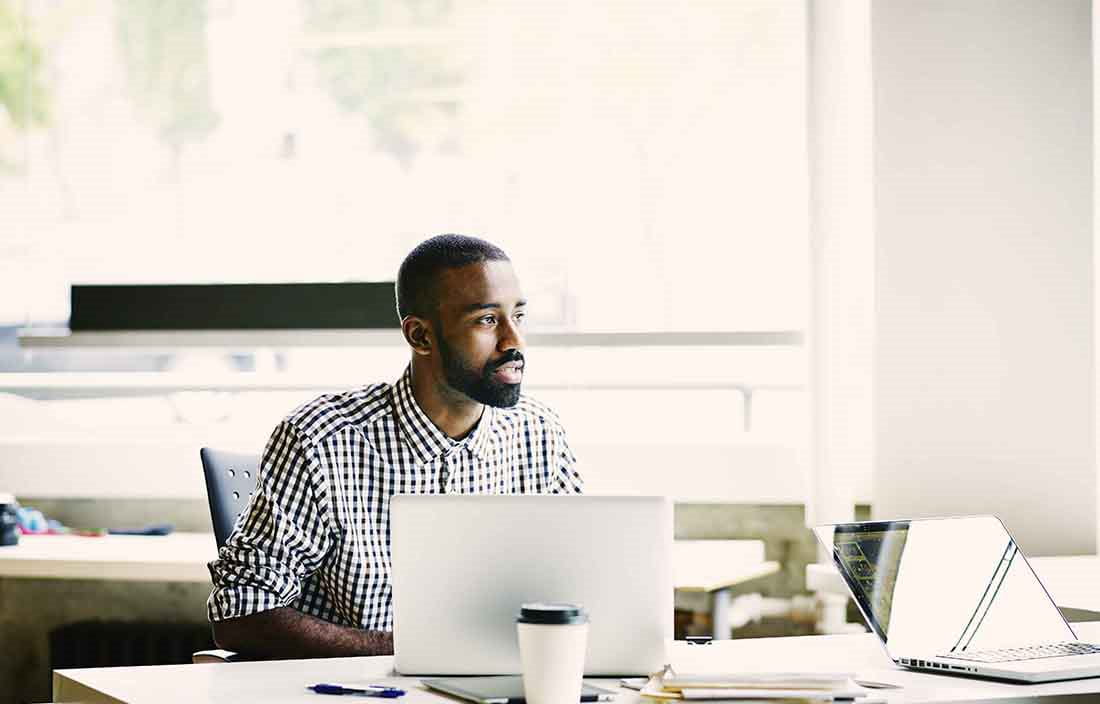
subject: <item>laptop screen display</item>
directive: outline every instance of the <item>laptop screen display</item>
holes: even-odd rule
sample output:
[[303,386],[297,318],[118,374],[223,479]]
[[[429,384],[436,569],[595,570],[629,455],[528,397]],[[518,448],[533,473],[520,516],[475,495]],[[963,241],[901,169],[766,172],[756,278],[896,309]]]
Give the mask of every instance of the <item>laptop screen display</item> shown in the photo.
[[833,559],[874,630],[884,642],[892,657],[931,656],[1075,640],[1074,635],[1000,521],[990,515],[960,518],[858,523],[817,527],[817,537],[833,552]]

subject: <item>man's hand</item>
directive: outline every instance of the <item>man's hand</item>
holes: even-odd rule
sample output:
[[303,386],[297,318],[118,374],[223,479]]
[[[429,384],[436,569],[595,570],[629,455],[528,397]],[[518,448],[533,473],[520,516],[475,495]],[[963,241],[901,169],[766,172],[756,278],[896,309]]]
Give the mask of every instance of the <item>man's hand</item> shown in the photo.
[[289,607],[282,607],[246,616],[212,623],[212,627],[215,641],[219,648],[235,651],[249,657],[280,659],[374,655],[391,655],[393,651],[392,634],[388,632],[370,631],[338,625],[307,615]]

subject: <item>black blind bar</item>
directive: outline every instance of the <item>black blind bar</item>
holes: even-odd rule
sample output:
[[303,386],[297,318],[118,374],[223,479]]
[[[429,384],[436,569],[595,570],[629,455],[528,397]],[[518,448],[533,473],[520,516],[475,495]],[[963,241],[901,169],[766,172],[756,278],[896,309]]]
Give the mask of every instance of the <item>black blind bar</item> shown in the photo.
[[75,331],[162,330],[346,329],[363,328],[379,329],[400,327],[395,307],[394,283],[390,282],[356,282],[348,283],[178,284],[150,285],[72,285],[70,329]]

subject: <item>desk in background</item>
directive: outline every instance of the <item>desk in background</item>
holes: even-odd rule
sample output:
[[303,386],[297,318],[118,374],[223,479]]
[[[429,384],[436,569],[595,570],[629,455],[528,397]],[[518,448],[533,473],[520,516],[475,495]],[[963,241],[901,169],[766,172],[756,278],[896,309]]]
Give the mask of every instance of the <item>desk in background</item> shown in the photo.
[[18,545],[0,547],[0,578],[92,579],[99,580],[208,582],[211,578],[205,563],[217,556],[213,534],[203,533],[175,533],[167,536],[145,536],[111,535],[92,537],[65,535],[23,535]]
[[[62,535],[22,535],[19,545],[0,548],[0,578],[25,578],[166,581],[208,583],[210,578],[206,563],[217,555],[213,535],[205,533],[174,533],[167,536],[134,536],[112,535],[93,537]],[[731,588],[778,572],[779,563],[764,561],[764,542],[753,540],[699,540],[674,542],[674,583],[679,590],[709,593],[715,637],[729,637]]]
[[[1058,606],[1095,611],[1100,611],[1100,557],[1093,555],[1080,556],[1027,558],[1030,564]],[[848,591],[835,565],[829,564],[808,564],[806,577],[807,589],[817,592],[848,595]]]
[[[252,702],[324,702],[304,687],[329,680],[344,683],[387,682],[411,690],[402,704],[425,702],[444,704],[454,700],[422,689],[415,679],[392,677],[392,657],[377,657],[120,668],[65,670],[54,672],[53,697],[56,702],[77,701],[93,704],[122,701],[138,704],[146,702],[187,702],[191,704],[248,704]],[[894,667],[872,634],[829,636],[811,636],[724,641],[705,646],[691,646],[678,642],[671,645],[670,662],[681,672],[715,673],[733,671],[791,671],[852,672],[863,678],[900,685],[903,689],[878,691],[893,704],[915,704],[1051,694],[1096,693],[1100,699],[1100,678],[1039,685],[1017,685],[936,674],[910,672]],[[648,702],[632,691],[622,689],[616,704],[638,704]],[[1100,622],[1080,625],[1084,638],[1100,639]],[[602,686],[617,687],[616,680],[594,680]]]
[[733,588],[776,573],[781,569],[777,562],[765,560],[765,550],[763,540],[685,540],[674,542],[673,561],[674,586],[680,591],[705,594],[709,596],[712,622],[711,634],[715,640],[730,639],[732,626]]

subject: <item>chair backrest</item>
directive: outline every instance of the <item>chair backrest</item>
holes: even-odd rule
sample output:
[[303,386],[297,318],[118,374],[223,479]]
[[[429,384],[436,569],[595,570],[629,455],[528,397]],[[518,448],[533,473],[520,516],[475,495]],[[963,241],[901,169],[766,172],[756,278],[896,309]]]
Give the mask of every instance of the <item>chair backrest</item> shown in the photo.
[[255,487],[259,462],[259,456],[221,451],[201,447],[200,454],[207,490],[208,499],[216,542],[219,548],[224,545],[238,518],[247,505]]

